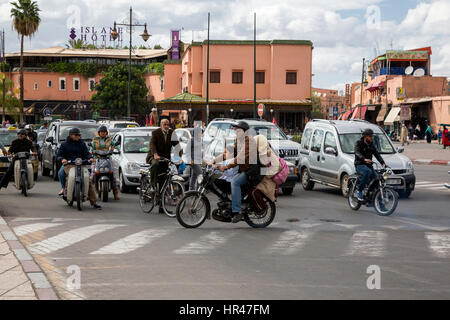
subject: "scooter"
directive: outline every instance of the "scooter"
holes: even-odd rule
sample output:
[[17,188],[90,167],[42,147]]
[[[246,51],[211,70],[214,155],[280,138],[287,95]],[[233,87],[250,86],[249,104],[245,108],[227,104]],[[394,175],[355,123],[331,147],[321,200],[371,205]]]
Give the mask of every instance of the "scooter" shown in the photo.
[[34,181],[33,166],[29,156],[31,156],[29,152],[17,152],[14,156],[12,161],[15,161],[14,166],[14,178],[15,186],[25,197],[28,196],[28,190],[34,187]]
[[94,150],[93,154],[97,157],[95,166],[94,179],[94,184],[96,187],[96,189],[100,199],[101,198],[103,202],[108,202],[108,197],[109,193],[112,189],[114,178],[114,173],[111,160],[112,151]]
[[73,206],[74,201],[76,201],[78,210],[81,211],[83,202],[87,201],[89,186],[89,172],[87,166],[91,163],[87,160],[83,160],[80,158],[78,158],[73,161],[68,161],[65,165],[75,165],[74,167],[70,168],[67,183],[67,202],[69,206]]
[[[448,183],[444,184],[445,187],[449,189],[450,189],[450,183]],[[448,171],[448,174],[450,174],[450,171]]]

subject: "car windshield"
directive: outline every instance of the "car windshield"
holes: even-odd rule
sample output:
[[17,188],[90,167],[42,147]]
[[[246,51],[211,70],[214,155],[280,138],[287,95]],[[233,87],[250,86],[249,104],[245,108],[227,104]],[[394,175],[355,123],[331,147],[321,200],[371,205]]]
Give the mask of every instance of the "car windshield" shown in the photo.
[[258,136],[260,134],[266,135],[267,140],[287,140],[287,137],[277,126],[273,125],[251,125],[250,128],[254,130]]
[[[341,144],[342,152],[350,154],[354,154],[354,150],[355,144],[361,138],[361,134],[357,133],[352,134],[339,134],[339,139]],[[388,139],[384,134],[374,134],[373,144],[374,144],[380,154],[392,154],[396,152]]]
[[17,133],[15,132],[9,132],[7,133],[0,133],[0,142],[5,146],[10,146],[13,140],[17,139]]
[[125,137],[124,140],[124,152],[127,153],[147,153],[149,150],[150,138],[146,136],[132,136],[130,137]]
[[[99,127],[95,125],[93,126],[89,126],[83,125],[85,126],[76,126],[76,128],[80,129],[81,135],[81,139],[86,140],[91,140],[94,138],[98,128]],[[70,129],[75,128],[75,126],[61,126],[60,128],[59,137],[59,141],[65,140],[68,137]]]

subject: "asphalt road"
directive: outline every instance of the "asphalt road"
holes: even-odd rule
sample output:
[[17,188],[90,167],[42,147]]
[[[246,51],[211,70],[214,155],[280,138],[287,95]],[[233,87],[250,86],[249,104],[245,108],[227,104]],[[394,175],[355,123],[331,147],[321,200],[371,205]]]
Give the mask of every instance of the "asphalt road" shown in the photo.
[[[281,196],[277,203],[277,215],[273,224],[265,230],[253,230],[243,222],[236,225],[207,221],[202,227],[192,230],[182,228],[176,220],[157,213],[145,214],[140,211],[136,194],[122,194],[122,200],[105,203],[102,210],[87,209],[81,213],[69,207],[56,196],[60,184],[42,176],[28,198],[23,198],[13,186],[0,190],[0,213],[14,230],[46,273],[62,299],[399,299],[450,299],[450,212],[449,208],[450,192],[440,185],[450,180],[449,168],[442,166],[416,166],[418,186],[409,199],[401,200],[395,213],[389,217],[376,216],[372,207],[353,212],[338,191],[318,185],[313,191],[304,191],[298,184],[292,196]],[[368,267],[375,265],[381,269],[380,290],[367,289]],[[66,283],[73,283],[73,270],[80,268],[81,288],[69,288]]]

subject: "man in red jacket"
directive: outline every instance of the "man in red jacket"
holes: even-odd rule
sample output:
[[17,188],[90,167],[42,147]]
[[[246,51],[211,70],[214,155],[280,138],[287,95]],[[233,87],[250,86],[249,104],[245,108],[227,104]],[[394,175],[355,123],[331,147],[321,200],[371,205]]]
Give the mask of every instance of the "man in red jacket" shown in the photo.
[[443,147],[445,150],[447,146],[450,146],[450,133],[446,126],[443,126],[443,132],[442,139],[443,143]]

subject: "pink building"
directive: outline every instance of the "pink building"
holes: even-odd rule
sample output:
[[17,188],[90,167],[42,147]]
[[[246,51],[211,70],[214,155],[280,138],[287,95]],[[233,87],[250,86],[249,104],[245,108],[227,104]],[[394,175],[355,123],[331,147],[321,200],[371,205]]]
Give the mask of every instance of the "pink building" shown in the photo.
[[328,119],[333,119],[338,118],[333,116],[333,110],[330,108],[337,108],[337,114],[342,113],[340,112],[344,111],[345,96],[339,95],[338,90],[316,88],[312,88],[312,95],[318,97],[320,100],[322,109],[322,113],[326,114]]

